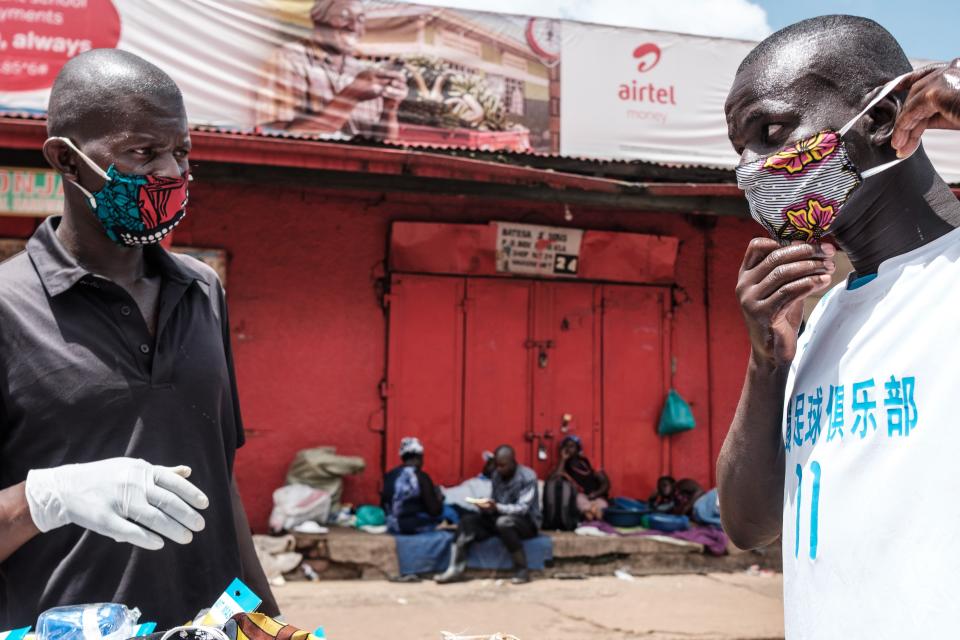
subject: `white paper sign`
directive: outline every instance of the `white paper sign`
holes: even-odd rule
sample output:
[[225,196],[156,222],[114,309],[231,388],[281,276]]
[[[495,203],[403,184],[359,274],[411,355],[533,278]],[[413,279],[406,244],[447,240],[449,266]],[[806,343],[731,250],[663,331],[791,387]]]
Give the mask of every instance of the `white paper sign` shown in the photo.
[[580,253],[583,230],[498,222],[496,262],[498,272],[526,275],[557,277],[576,277],[579,271]]

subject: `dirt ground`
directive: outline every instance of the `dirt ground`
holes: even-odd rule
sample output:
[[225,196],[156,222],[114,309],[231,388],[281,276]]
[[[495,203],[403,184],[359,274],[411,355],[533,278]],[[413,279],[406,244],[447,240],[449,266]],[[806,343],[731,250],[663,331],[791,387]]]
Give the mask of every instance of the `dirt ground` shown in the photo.
[[467,635],[501,632],[515,635],[522,640],[618,640],[630,638],[719,640],[783,638],[782,580],[780,575],[709,574],[638,577],[630,581],[609,577],[584,580],[539,580],[529,585],[516,587],[499,581],[483,580],[443,587],[430,583],[398,584],[376,581],[290,583],[274,590],[288,623],[311,629],[322,625],[329,640],[439,640],[441,630]]

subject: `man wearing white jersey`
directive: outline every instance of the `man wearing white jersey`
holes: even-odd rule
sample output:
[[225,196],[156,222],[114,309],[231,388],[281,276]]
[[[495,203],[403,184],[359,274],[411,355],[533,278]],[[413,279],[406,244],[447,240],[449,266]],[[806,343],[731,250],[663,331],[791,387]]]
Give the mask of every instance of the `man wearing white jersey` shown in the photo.
[[[741,268],[737,290],[753,346],[740,404],[717,463],[723,525],[737,546],[753,549],[782,537],[787,638],[921,638],[950,636],[960,613],[960,561],[953,540],[960,527],[960,511],[924,488],[950,485],[960,452],[960,371],[960,203],[934,169],[918,142],[924,127],[960,128],[960,61],[914,72],[896,40],[876,22],[849,16],[823,16],[789,26],[762,42],[741,64],[726,104],[730,139],[742,159],[736,176],[748,199],[753,217],[774,237],[752,240]],[[835,247],[820,240],[827,235],[850,257],[855,273],[824,296],[798,338],[805,299],[828,288],[834,268]]]

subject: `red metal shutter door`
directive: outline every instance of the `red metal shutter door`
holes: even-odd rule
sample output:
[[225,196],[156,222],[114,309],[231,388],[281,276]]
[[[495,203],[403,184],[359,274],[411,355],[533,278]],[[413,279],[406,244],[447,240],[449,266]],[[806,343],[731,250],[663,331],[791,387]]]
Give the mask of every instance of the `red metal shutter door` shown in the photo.
[[[548,461],[538,462],[537,469],[544,479],[557,465],[559,443],[566,432],[582,438],[586,455],[598,465],[600,461],[600,359],[601,329],[600,314],[594,311],[600,307],[602,286],[585,283],[539,282],[536,286],[534,339],[530,343],[534,358],[534,431],[547,448]],[[564,415],[571,419],[564,428]]]
[[525,345],[529,335],[531,282],[518,280],[468,279],[467,286],[465,353],[464,427],[464,471],[467,476],[478,473],[482,468],[481,453],[503,444],[512,445],[517,451],[519,460],[526,465],[531,463],[531,448],[524,438],[530,424],[530,353]]
[[420,438],[425,448],[425,469],[437,484],[452,486],[461,481],[463,346],[463,319],[464,279],[432,276],[396,275],[392,279],[389,312],[389,341],[387,403],[387,469],[399,464],[398,448],[402,437],[413,436]]
[[666,289],[630,286],[605,286],[603,312],[603,451],[604,466],[611,480],[613,494],[642,498],[648,497],[665,466],[661,450],[662,444],[656,428],[667,388],[665,343],[668,336],[665,325],[664,306],[670,292]]

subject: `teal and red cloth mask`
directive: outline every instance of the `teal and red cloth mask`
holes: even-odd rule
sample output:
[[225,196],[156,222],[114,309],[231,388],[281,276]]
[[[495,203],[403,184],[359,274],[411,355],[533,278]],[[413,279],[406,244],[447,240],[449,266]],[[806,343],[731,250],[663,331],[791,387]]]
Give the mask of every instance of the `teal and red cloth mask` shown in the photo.
[[816,242],[829,233],[844,204],[865,179],[884,171],[905,159],[897,159],[861,172],[851,160],[842,138],[860,118],[891,92],[907,73],[886,84],[864,109],[838,131],[826,130],[806,139],[797,142],[771,155],[737,166],[736,171],[738,186],[745,192],[753,218],[767,229],[771,236],[784,244],[794,241]]
[[185,217],[188,197],[188,183],[191,178],[188,172],[177,178],[120,173],[112,163],[105,171],[81,151],[67,138],[58,138],[68,145],[96,172],[105,180],[104,186],[94,194],[75,181],[70,181],[85,194],[93,211],[103,226],[107,236],[118,244],[129,247],[157,244]]

